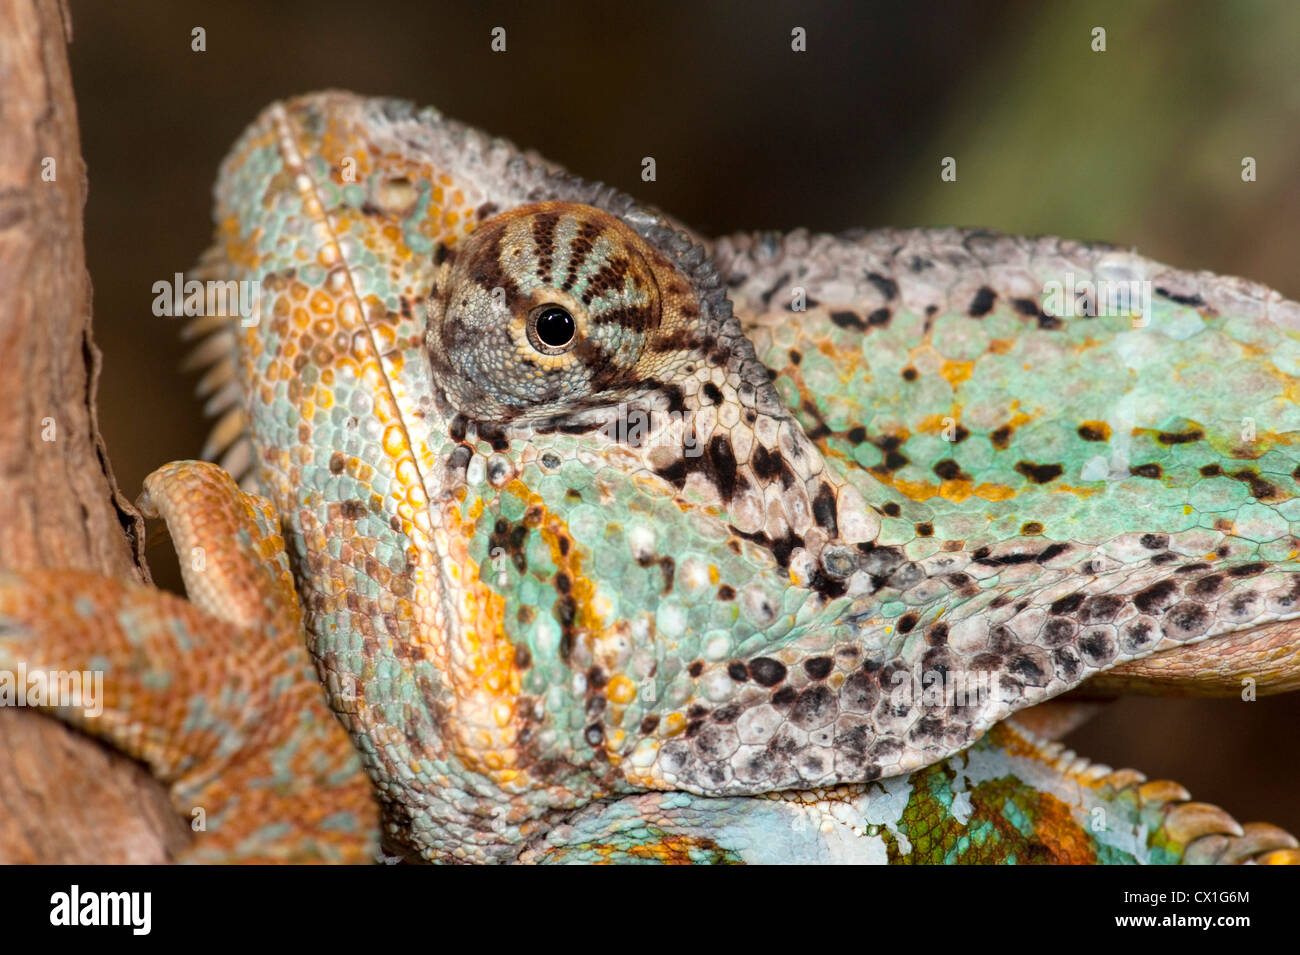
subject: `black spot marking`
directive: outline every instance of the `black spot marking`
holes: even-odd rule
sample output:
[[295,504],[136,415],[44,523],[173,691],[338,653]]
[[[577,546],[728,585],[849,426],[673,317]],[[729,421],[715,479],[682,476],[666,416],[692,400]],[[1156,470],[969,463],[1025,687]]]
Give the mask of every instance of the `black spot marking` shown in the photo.
[[868,281],[872,283],[888,301],[897,297],[898,293],[898,287],[895,281],[878,273],[870,272],[867,276]]
[[1049,483],[1059,477],[1063,472],[1063,466],[1055,463],[1049,464],[1038,464],[1022,460],[1016,464],[1014,469],[1034,483],[1041,484]]
[[854,329],[860,331],[865,331],[867,325],[855,312],[844,310],[842,311],[835,311],[830,314],[830,319],[836,326],[846,329]]
[[743,707],[738,704],[732,703],[719,708],[713,712],[712,717],[715,723],[726,724],[734,723],[742,715],[744,711]]
[[1041,664],[1030,655],[1026,653],[1012,658],[1009,663],[1008,670],[1032,686],[1044,686],[1047,681],[1047,675]]
[[1227,573],[1235,578],[1243,578],[1257,575],[1267,570],[1269,565],[1262,562],[1254,562],[1230,568]]
[[1140,539],[1141,546],[1150,550],[1162,550],[1168,547],[1169,538],[1167,534],[1158,534],[1148,533],[1142,535]]
[[815,657],[805,661],[803,665],[806,673],[812,680],[821,680],[826,678],[830,673],[834,664],[830,657]]
[[1134,476],[1145,478],[1156,479],[1162,477],[1163,473],[1162,467],[1157,463],[1148,463],[1129,467],[1130,473]]
[[1113,642],[1104,631],[1091,631],[1080,639],[1078,646],[1084,657],[1095,666],[1109,662],[1115,654],[1115,647]]
[[1204,438],[1204,430],[1194,427],[1182,432],[1160,432],[1157,436],[1157,441],[1167,446],[1199,441]]
[[779,449],[770,451],[761,444],[755,444],[751,451],[750,461],[754,474],[765,482],[769,482],[779,477],[784,488],[792,487],[796,480],[795,475]]
[[1190,601],[1183,601],[1173,606],[1166,614],[1162,626],[1163,632],[1172,639],[1185,640],[1202,635],[1209,628],[1211,617],[1208,611],[1200,604]]
[[978,290],[968,306],[968,314],[972,317],[982,317],[991,311],[996,299],[996,291],[984,285]]
[[794,703],[797,694],[793,687],[787,686],[774,693],[769,701],[776,707],[780,709],[785,709]]
[[1072,640],[1078,629],[1077,624],[1068,617],[1050,617],[1044,625],[1042,638],[1045,645],[1050,646],[1059,646]]
[[1154,290],[1157,295],[1181,305],[1189,307],[1198,308],[1202,307],[1205,303],[1201,296],[1197,294],[1186,295],[1176,294],[1165,288],[1157,286]]
[[885,458],[881,464],[873,465],[869,470],[881,474],[889,474],[907,465],[911,461],[897,449],[903,444],[903,439],[896,435],[884,435],[872,441],[882,452]]
[[956,461],[950,457],[939,461],[933,466],[933,470],[937,476],[944,480],[972,480],[971,476],[963,471]]
[[1152,642],[1155,636],[1153,627],[1146,620],[1135,620],[1125,626],[1121,632],[1120,639],[1121,645],[1127,652],[1132,653],[1142,650]]
[[834,537],[838,535],[837,524],[837,505],[834,493],[828,484],[822,483],[812,503],[814,518],[819,527],[827,531],[830,536]]
[[752,679],[760,685],[769,687],[777,685],[785,679],[787,672],[786,667],[778,661],[765,657],[759,657],[749,662],[749,673]]
[[1178,587],[1173,581],[1163,580],[1155,583],[1133,596],[1134,605],[1142,612],[1146,614],[1158,614],[1168,605],[1177,593]]
[[1085,623],[1103,623],[1112,621],[1123,605],[1121,598],[1113,595],[1098,595],[1087,600],[1081,610],[1080,617]]
[[1260,476],[1257,470],[1250,468],[1245,468],[1231,473],[1230,477],[1248,484],[1251,495],[1255,498],[1261,500],[1271,500],[1281,496],[1279,489],[1273,484]]
[[1075,593],[1059,598],[1050,605],[1050,612],[1055,615],[1067,615],[1072,613],[1080,607],[1085,599],[1085,595],[1081,593]]

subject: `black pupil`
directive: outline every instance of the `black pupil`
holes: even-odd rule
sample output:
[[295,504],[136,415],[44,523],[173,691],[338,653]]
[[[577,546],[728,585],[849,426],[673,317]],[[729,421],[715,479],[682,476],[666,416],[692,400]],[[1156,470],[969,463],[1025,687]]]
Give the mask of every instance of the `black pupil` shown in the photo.
[[538,339],[544,344],[553,348],[558,348],[568,344],[574,338],[575,322],[568,311],[558,306],[548,306],[537,316],[535,328]]

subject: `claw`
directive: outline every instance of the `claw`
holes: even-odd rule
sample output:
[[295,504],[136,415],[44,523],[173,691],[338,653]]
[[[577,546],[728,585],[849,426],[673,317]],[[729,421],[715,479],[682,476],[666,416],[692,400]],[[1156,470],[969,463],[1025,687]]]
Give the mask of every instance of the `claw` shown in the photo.
[[1168,808],[1164,823],[1165,830],[1172,839],[1186,845],[1204,836],[1225,834],[1241,838],[1246,835],[1240,824],[1221,808],[1208,803],[1186,802]]
[[1182,785],[1170,780],[1154,780],[1141,784],[1138,789],[1138,794],[1141,805],[1145,806],[1154,804],[1177,803],[1188,802],[1191,798],[1191,794]]
[[1282,849],[1266,853],[1252,860],[1254,864],[1271,865],[1300,865],[1300,849]]
[[1300,848],[1300,844],[1294,836],[1276,826],[1266,823],[1249,823],[1243,826],[1244,836],[1229,841],[1226,849],[1217,860],[1220,864],[1240,864],[1246,862],[1259,855],[1280,850],[1292,850]]

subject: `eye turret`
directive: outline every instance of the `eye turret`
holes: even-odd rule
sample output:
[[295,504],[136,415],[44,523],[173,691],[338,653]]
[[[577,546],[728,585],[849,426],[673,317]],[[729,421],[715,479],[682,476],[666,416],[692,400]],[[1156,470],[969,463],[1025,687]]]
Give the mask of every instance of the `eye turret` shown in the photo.
[[662,327],[660,273],[672,267],[622,221],[594,207],[564,203],[541,203],[512,210],[483,223],[443,268],[430,308],[427,343],[440,384],[458,410],[476,420],[511,420],[542,408],[549,412],[614,386],[634,384],[654,359],[651,343]]

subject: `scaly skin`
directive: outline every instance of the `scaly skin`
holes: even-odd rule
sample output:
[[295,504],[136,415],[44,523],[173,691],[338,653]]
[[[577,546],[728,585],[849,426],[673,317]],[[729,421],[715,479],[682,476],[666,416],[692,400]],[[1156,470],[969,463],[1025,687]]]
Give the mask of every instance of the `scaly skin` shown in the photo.
[[[330,706],[350,735],[382,809],[383,846],[392,856],[433,861],[1294,861],[1296,840],[1271,826],[1242,827],[1174,786],[1086,765],[998,721],[1106,673],[1143,681],[1142,660],[1202,673],[1214,640],[1240,642],[1215,675],[1284,689],[1297,675],[1286,622],[1300,617],[1296,522],[1300,307],[1245,281],[1184,273],[1101,247],[949,231],[738,237],[705,244],[656,211],[523,159],[511,146],[405,104],[328,92],[269,107],[224,162],[216,193],[217,246],[203,275],[261,281],[260,320],[245,329],[210,317],[213,407],[233,406],[213,446],[237,473],[250,467],[281,523],[311,651]],[[371,851],[357,775],[329,731],[306,710],[268,709],[267,697],[309,684],[286,642],[287,610],[271,622],[245,609],[285,605],[286,574],[261,589],[190,567],[186,586],[214,625],[192,618],[186,631],[215,653],[260,627],[277,635],[257,687],[219,700],[216,735],[230,738],[251,710],[274,753],[321,746],[334,790],[311,802],[317,817],[345,795],[350,815],[332,818],[342,857]],[[1151,280],[1158,296],[1146,322],[1054,315],[1044,287],[1123,274]],[[292,857],[299,811],[288,798],[265,817],[238,805],[195,844],[204,855]],[[0,587],[0,612],[17,623],[0,648],[51,667],[85,660],[89,649],[48,630],[49,606],[31,609]],[[101,732],[130,752],[174,690],[121,696]],[[173,525],[215,505],[150,485],[149,498]],[[196,662],[150,645],[147,663],[179,680]],[[170,718],[161,738],[188,754],[192,722]],[[248,781],[265,784],[267,756],[240,750]],[[215,520],[196,546],[224,552],[232,535]],[[215,487],[211,466],[187,464],[176,472]],[[558,306],[572,323],[558,333],[540,317]],[[1242,634],[1269,631],[1267,652]]]

